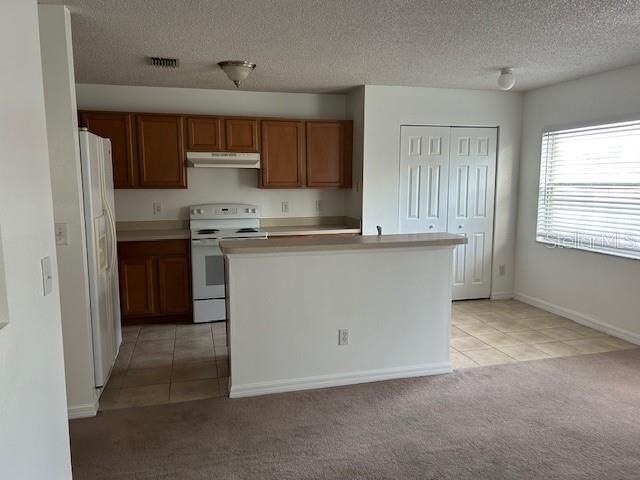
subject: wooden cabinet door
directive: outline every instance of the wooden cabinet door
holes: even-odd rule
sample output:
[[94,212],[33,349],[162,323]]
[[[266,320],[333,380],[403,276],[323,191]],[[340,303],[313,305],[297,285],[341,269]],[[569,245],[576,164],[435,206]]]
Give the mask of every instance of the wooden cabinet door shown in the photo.
[[121,310],[123,318],[130,317],[154,315],[156,312],[155,303],[155,271],[153,258],[149,257],[133,257],[131,258],[121,258],[119,263],[120,291]]
[[319,188],[326,187],[351,187],[352,170],[352,122],[348,121],[344,122],[340,121],[331,122],[326,121],[306,122],[306,154],[307,176],[307,186]]
[[305,186],[305,138],[304,121],[288,121],[266,120],[261,122],[261,186],[269,188],[293,188]]
[[140,164],[140,186],[147,188],[186,188],[186,167],[184,150],[183,127],[183,120],[182,116],[142,114],[136,116],[138,152],[138,160]]
[[338,187],[342,186],[344,174],[344,154],[343,150],[344,138],[344,129],[341,122],[306,122],[306,154],[307,176],[307,187]]
[[258,121],[254,119],[225,119],[226,143],[226,150],[234,152],[259,152],[258,129]]
[[216,117],[191,117],[187,119],[187,151],[198,151],[211,152],[224,150],[224,126],[223,119]]
[[191,291],[189,287],[191,283],[191,273],[189,264],[189,260],[187,256],[158,257],[158,287],[159,309],[161,314],[171,315],[184,314],[190,313],[192,304]]
[[115,188],[133,188],[138,186],[138,171],[135,154],[133,123],[132,115],[128,113],[112,112],[80,112],[80,124],[91,132],[102,137],[110,139],[112,148],[113,179]]

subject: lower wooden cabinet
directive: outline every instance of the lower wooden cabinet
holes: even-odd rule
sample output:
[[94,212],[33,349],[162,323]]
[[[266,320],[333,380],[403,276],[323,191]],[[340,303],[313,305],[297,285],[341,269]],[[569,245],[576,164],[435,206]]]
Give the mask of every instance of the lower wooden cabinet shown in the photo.
[[158,298],[160,310],[163,314],[184,314],[190,312],[192,303],[190,284],[191,284],[191,278],[189,260],[187,256],[169,256],[167,257],[158,257],[157,262],[158,288]]
[[163,240],[144,242],[118,242],[121,314],[123,325],[146,323],[155,323],[183,321],[192,321],[191,270],[190,266],[189,245],[187,240]]
[[154,262],[153,258],[137,257],[121,259],[119,263],[121,314],[124,317],[147,316],[155,314],[155,293],[154,285],[155,281]]

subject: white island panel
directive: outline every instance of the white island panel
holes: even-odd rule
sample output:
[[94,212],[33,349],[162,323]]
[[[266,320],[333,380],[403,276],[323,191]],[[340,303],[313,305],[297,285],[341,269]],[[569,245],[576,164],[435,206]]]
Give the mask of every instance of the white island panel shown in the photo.
[[[229,334],[231,370],[231,397],[237,397],[450,372],[449,337],[450,330],[452,245],[423,247],[373,248],[358,250],[300,251],[271,253],[267,247],[263,253],[227,253]],[[339,329],[349,329],[349,345],[338,345]]]

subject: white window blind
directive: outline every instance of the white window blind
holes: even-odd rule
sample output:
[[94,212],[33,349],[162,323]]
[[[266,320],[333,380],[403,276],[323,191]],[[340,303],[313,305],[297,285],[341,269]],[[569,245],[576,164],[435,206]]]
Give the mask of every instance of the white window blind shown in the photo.
[[633,121],[545,132],[542,138],[541,162],[536,240],[554,247],[568,247],[639,259],[640,255],[640,121]]

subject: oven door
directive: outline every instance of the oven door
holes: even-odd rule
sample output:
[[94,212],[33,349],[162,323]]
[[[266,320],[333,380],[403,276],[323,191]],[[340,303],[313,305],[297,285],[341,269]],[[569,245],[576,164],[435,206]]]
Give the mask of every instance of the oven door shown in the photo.
[[193,292],[194,301],[216,299],[224,299],[225,295],[225,275],[224,258],[216,240],[192,240],[192,258]]

